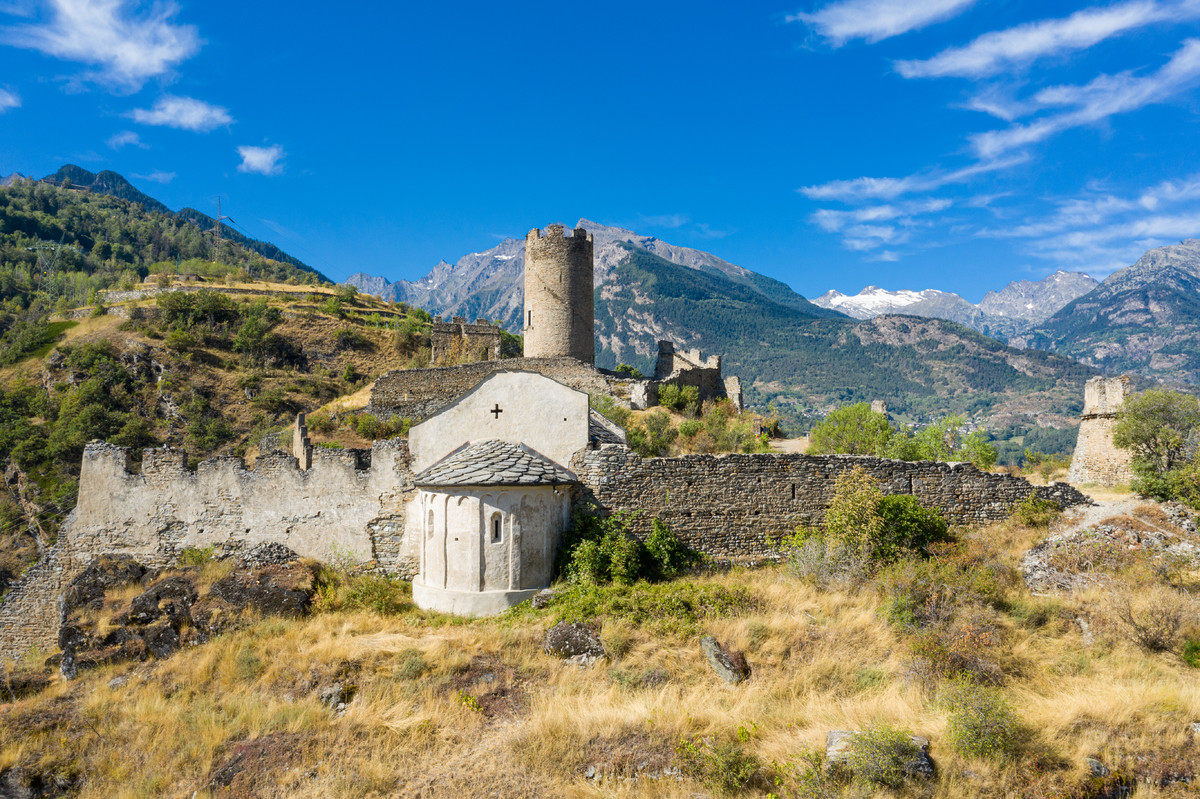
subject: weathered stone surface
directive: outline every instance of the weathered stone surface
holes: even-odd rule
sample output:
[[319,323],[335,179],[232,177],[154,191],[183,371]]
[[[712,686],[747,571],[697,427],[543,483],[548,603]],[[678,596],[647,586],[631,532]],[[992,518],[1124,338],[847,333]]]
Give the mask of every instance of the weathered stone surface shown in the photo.
[[1086,496],[1065,483],[1035,487],[1022,478],[980,471],[970,463],[910,462],[862,456],[812,456],[793,454],[690,455],[670,458],[643,458],[624,447],[605,446],[576,453],[569,465],[584,485],[576,500],[576,509],[589,513],[642,512],[629,520],[632,533],[642,539],[649,535],[652,519],[661,519],[687,546],[719,559],[759,559],[777,554],[766,542],[791,532],[800,524],[818,525],[832,497],[836,475],[859,466],[877,481],[885,494],[913,494],[924,507],[937,508],[954,524],[986,524],[1009,518],[1013,504],[1033,493],[1065,507],[1091,502]]
[[[855,736],[861,735],[861,731],[831,730],[827,734],[826,760],[829,765],[834,766],[846,763],[853,749]],[[919,749],[916,757],[905,766],[905,772],[908,776],[928,779],[933,777],[935,772],[934,764],[928,754],[929,739],[919,736],[910,736],[912,743]]]
[[724,680],[731,684],[738,684],[748,679],[752,671],[742,652],[726,650],[713,636],[703,636],[700,642],[701,649],[713,670]]
[[531,603],[532,607],[536,609],[543,609],[549,605],[556,593],[553,589],[546,588],[542,590],[532,598]]
[[565,659],[580,656],[602,658],[607,657],[596,628],[590,624],[561,622],[547,631],[544,641],[544,651],[548,654]]
[[1114,378],[1099,376],[1090,379],[1085,386],[1085,398],[1080,427],[1067,478],[1071,483],[1078,485],[1093,484],[1103,486],[1127,485],[1133,480],[1132,452],[1114,447],[1113,436],[1119,411],[1132,389],[1128,376]]
[[282,565],[298,560],[300,556],[294,551],[282,543],[276,542],[261,542],[252,547],[250,551],[241,558],[240,565],[244,567],[250,567],[272,565]]
[[216,582],[205,596],[192,607],[191,613],[194,623],[205,632],[214,633],[227,629],[234,624],[247,612],[262,615],[277,615],[297,618],[308,613],[315,590],[315,577],[308,567],[296,562],[282,566],[270,565],[251,570],[239,570]]
[[140,581],[146,573],[146,568],[128,555],[99,554],[72,580],[62,596],[60,605],[61,613],[66,614],[76,609],[99,607],[107,590],[119,586],[126,585]]
[[170,623],[177,626],[190,618],[189,610],[197,598],[196,586],[185,576],[172,576],[161,580],[131,601],[129,612],[119,619],[120,623],[144,625],[165,616]]

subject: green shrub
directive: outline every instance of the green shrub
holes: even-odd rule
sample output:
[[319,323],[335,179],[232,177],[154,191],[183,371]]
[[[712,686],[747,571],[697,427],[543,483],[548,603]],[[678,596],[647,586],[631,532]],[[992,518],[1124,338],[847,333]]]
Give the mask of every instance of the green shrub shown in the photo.
[[644,547],[648,563],[645,570],[652,579],[674,579],[698,561],[699,554],[682,543],[666,525],[655,517],[652,521],[652,533],[647,537]]
[[681,770],[707,787],[724,795],[737,795],[743,793],[759,780],[763,767],[761,761],[738,740],[717,740],[711,737],[707,738],[681,738],[676,748]]
[[1023,526],[1038,528],[1048,528],[1051,523],[1061,515],[1062,511],[1059,505],[1053,501],[1038,497],[1037,492],[1032,492],[1023,499],[1013,505],[1010,518]]
[[694,436],[702,430],[702,423],[698,420],[693,420],[689,419],[681,422],[678,428],[679,434],[686,438],[690,438]]
[[700,406],[698,386],[682,386],[670,383],[659,385],[658,396],[658,405],[693,416],[698,412]]
[[875,548],[875,559],[885,561],[894,559],[905,551],[927,554],[930,544],[949,540],[949,525],[939,511],[922,507],[916,497],[909,495],[893,495],[883,497],[878,501],[877,510],[883,521],[883,529]]
[[179,559],[179,564],[183,566],[202,566],[214,560],[214,547],[210,545],[202,548],[189,547],[184,549],[180,554]]
[[592,408],[611,421],[622,427],[626,426],[632,413],[630,409],[619,404],[610,396],[603,394],[595,394],[590,396],[590,404]]
[[895,789],[902,785],[913,764],[920,755],[920,749],[912,740],[911,732],[888,726],[878,726],[854,735],[845,764],[846,769],[856,778],[870,783]]
[[1185,641],[1182,647],[1181,656],[1185,663],[1194,668],[1200,668],[1200,638],[1192,638]]
[[396,668],[395,676],[401,679],[410,680],[418,679],[429,669],[421,651],[415,648],[407,648],[399,653],[398,658],[399,662]]
[[628,378],[638,380],[645,378],[643,374],[639,369],[631,365],[622,363],[617,366],[615,370],[616,374]]
[[334,335],[334,340],[335,344],[338,349],[364,349],[368,348],[370,344],[369,340],[365,337],[357,330],[353,328],[346,327],[338,329]]
[[942,688],[938,700],[949,712],[946,731],[948,742],[958,754],[968,757],[1002,758],[1014,753],[1022,733],[1020,722],[1011,705],[997,688],[978,684],[964,677],[959,677]]
[[667,455],[671,446],[679,432],[671,426],[671,420],[667,413],[657,410],[645,416],[643,425],[634,424],[627,428],[627,438],[629,447],[635,452],[643,457],[659,457]]

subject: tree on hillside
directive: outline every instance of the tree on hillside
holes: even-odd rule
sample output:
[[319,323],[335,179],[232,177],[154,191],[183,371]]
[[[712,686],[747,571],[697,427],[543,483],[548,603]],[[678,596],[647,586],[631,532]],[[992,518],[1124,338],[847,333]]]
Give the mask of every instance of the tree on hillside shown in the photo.
[[1125,400],[1114,430],[1114,445],[1131,450],[1135,478],[1132,487],[1141,494],[1161,499],[1179,499],[1200,508],[1200,401],[1197,397],[1162,389],[1152,389]]
[[1200,401],[1197,397],[1162,389],[1151,389],[1126,400],[1121,409],[1114,432],[1114,445],[1131,450],[1136,465],[1160,475],[1170,471],[1187,458],[1190,450],[1194,450],[1200,433]]
[[880,413],[872,412],[868,403],[863,402],[841,407],[829,413],[825,419],[814,426],[810,433],[809,454],[843,454],[884,456],[893,431],[886,416]]

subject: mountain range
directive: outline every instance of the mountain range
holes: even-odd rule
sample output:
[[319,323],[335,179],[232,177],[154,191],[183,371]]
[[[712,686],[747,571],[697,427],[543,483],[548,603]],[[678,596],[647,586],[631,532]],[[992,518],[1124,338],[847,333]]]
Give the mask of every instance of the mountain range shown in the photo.
[[868,286],[855,295],[848,295],[832,290],[812,300],[819,306],[836,310],[858,319],[869,319],[882,314],[898,314],[945,319],[965,325],[1000,340],[1005,340],[1046,320],[1069,302],[1093,290],[1100,283],[1085,273],[1059,271],[1039,281],[1020,280],[1012,282],[999,291],[989,291],[977,306],[957,294],[936,289],[891,291],[875,286]]
[[[581,219],[576,223],[594,235],[595,259],[597,364],[611,368],[623,362],[649,372],[661,338],[723,356],[726,373],[742,377],[750,403],[800,416],[813,415],[843,402],[886,398],[893,410],[914,418],[956,411],[982,414],[998,425],[1042,423],[1051,426],[1068,426],[1079,411],[1082,382],[1094,372],[1078,363],[1048,354],[1017,350],[949,320],[886,316],[860,321],[810,302],[784,284],[700,250],[675,245],[622,228]],[[488,250],[468,254],[452,264],[442,260],[420,281],[391,281],[359,273],[346,280],[361,290],[418,305],[436,313],[496,320],[515,332],[520,330],[524,263],[524,240],[506,239]]]
[[1194,386],[1200,383],[1200,239],[1187,239],[1178,244],[1151,249],[1132,265],[1113,273],[1092,291],[1073,300],[1045,320],[1011,339],[1014,345],[1063,354],[1110,373],[1132,372],[1158,381]]

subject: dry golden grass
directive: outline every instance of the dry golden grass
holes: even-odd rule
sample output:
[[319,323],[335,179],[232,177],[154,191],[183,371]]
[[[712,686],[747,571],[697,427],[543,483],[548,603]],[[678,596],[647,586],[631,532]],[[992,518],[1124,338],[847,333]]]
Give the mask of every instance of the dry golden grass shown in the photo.
[[[327,612],[299,621],[267,619],[161,661],[106,667],[0,710],[0,770],[19,764],[78,776],[80,797],[215,796],[310,797],[461,796],[684,797],[715,795],[692,779],[615,779],[674,764],[674,748],[683,735],[732,739],[741,731],[746,747],[765,764],[787,761],[806,749],[823,749],[826,731],[892,724],[930,738],[939,776],[921,794],[934,797],[1025,796],[1035,760],[1068,786],[1084,778],[1084,758],[1095,755],[1114,768],[1132,769],[1137,758],[1200,758],[1200,747],[1187,734],[1187,724],[1200,719],[1200,679],[1173,653],[1147,653],[1132,643],[1112,617],[1112,598],[1101,589],[1060,597],[1035,597],[1019,586],[1009,590],[1010,610],[988,611],[1002,642],[993,653],[1004,670],[1002,688],[1029,729],[1021,755],[1010,761],[964,759],[946,745],[947,711],[921,681],[910,679],[909,632],[888,626],[881,613],[883,598],[872,586],[826,592],[799,582],[782,567],[693,578],[693,582],[748,588],[758,602],[750,613],[706,620],[702,631],[745,653],[755,672],[747,683],[729,687],[710,671],[692,634],[651,632],[628,622],[605,620],[603,636],[618,653],[611,662],[584,670],[559,663],[541,653],[541,635],[554,619],[553,611],[469,622],[410,609],[386,618],[367,612]],[[1002,525],[972,534],[973,544],[1009,566],[1046,532]],[[227,789],[206,786],[208,778],[241,745],[259,753]],[[336,681],[357,685],[357,694],[341,717],[319,703],[319,690]],[[583,777],[590,764],[610,776],[596,783]],[[1095,641],[1086,643],[1076,618],[1088,619]]]

